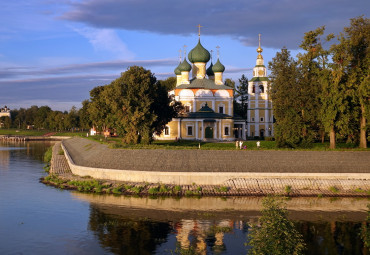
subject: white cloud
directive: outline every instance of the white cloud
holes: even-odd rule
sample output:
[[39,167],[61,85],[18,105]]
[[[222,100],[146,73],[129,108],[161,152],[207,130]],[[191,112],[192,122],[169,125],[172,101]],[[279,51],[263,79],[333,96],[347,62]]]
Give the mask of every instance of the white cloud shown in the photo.
[[118,59],[130,60],[134,58],[134,53],[128,50],[127,46],[125,44],[113,29],[101,29],[88,27],[78,28],[74,27],[73,30],[88,39],[95,51],[100,52],[109,52],[114,55]]

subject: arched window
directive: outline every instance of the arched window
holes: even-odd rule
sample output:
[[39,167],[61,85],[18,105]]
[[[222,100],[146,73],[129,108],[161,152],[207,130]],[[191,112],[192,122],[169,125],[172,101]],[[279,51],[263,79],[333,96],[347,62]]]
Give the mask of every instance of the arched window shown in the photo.
[[255,87],[256,86],[252,85],[252,93],[255,93]]
[[263,85],[259,85],[259,93],[264,93],[264,86]]

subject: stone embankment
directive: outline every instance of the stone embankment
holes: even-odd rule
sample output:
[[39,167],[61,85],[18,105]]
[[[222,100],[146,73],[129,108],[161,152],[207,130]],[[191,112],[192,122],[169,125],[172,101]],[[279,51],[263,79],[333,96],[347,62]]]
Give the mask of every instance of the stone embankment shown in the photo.
[[[320,152],[304,151],[300,152],[270,151],[218,151],[192,150],[132,150],[110,149],[106,146],[86,139],[75,138],[62,141],[63,152],[61,153],[61,144],[57,143],[53,150],[52,168],[51,173],[58,175],[66,181],[57,185],[66,188],[73,188],[68,184],[68,180],[84,180],[99,179],[102,185],[98,191],[109,193],[114,190],[121,194],[182,195],[225,196],[255,196],[271,194],[276,194],[292,196],[370,196],[370,161],[369,152]],[[235,168],[235,161],[242,164],[239,168],[240,172],[231,172],[228,167]],[[171,168],[177,163],[180,167],[178,172]],[[262,166],[271,165],[268,171],[263,171]],[[224,170],[217,165],[221,164],[220,156]],[[248,162],[252,162],[253,167],[247,166]],[[205,171],[197,172],[203,166]],[[153,165],[157,166],[157,171],[153,169]],[[292,167],[296,167],[296,172],[292,171]],[[286,153],[291,154],[288,158]]]

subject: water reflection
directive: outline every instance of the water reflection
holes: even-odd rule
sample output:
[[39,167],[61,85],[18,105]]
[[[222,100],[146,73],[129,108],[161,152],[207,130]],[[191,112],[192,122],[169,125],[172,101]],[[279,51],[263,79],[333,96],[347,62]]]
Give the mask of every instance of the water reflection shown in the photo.
[[0,169],[5,170],[9,170],[9,165],[10,157],[24,158],[24,156],[35,160],[42,161],[43,156],[46,151],[54,142],[50,141],[35,141],[31,142],[25,141],[0,141]]
[[[74,197],[80,200],[89,201],[91,207],[89,228],[98,238],[103,246],[116,254],[247,254],[249,248],[243,245],[247,240],[248,226],[259,223],[261,204],[261,198],[237,198],[224,200],[217,198],[152,199],[146,198],[105,195],[96,195],[77,193],[73,193]],[[287,202],[290,213],[290,218],[294,220],[295,227],[303,235],[307,248],[304,254],[368,254],[359,235],[361,223],[366,217],[366,199],[351,199],[345,198],[332,201],[328,199],[309,199],[293,199]],[[197,205],[205,203],[210,207],[208,211]],[[343,205],[351,205],[351,207],[343,207]]]

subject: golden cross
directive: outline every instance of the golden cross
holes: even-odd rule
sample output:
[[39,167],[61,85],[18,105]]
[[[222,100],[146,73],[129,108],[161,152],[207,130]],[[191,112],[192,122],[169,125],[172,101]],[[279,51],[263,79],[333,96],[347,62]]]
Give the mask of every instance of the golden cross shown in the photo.
[[181,56],[182,51],[183,50],[179,49],[179,58],[181,63],[182,59],[182,54]]
[[261,43],[260,45],[261,39],[261,34],[259,34],[259,48],[261,48]]
[[200,38],[200,28],[202,27],[204,27],[199,24],[197,27],[198,27],[198,35]]
[[186,57],[186,49],[187,45],[182,46],[184,47],[184,60]]
[[219,59],[219,52],[220,46],[216,46],[217,50],[217,56]]
[[211,61],[212,63],[213,51],[214,50],[210,50],[211,54]]

